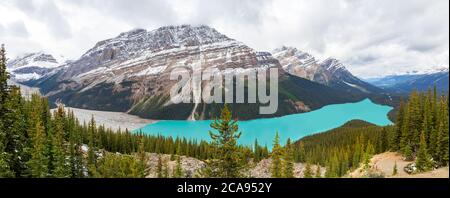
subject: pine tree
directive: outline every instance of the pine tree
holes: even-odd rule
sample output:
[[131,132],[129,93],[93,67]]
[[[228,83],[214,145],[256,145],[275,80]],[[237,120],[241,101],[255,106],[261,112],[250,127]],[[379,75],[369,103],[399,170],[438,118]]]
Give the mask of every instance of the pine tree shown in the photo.
[[416,151],[418,147],[420,140],[420,132],[422,129],[422,124],[421,124],[423,119],[421,109],[420,101],[420,97],[417,91],[413,91],[410,96],[409,103],[409,123],[410,141],[410,146],[412,146],[413,151]]
[[8,97],[9,94],[8,93],[9,91],[7,81],[9,79],[9,75],[7,71],[6,70],[6,57],[4,45],[2,43],[0,50],[0,113],[2,120],[5,113],[5,111],[4,106]]
[[366,169],[366,170],[372,167],[370,167],[370,162],[371,158],[374,153],[374,149],[370,141],[367,144],[367,145],[364,155],[364,169]]
[[253,158],[255,163],[260,161],[261,159],[261,150],[259,145],[257,139],[255,139],[254,148],[254,158]]
[[411,141],[410,134],[409,116],[409,112],[408,108],[406,108],[403,116],[404,118],[402,122],[403,123],[402,126],[401,131],[400,144],[399,144],[401,152],[408,158],[412,158],[408,155],[406,155],[406,152],[410,149],[412,154],[411,144],[410,141]]
[[168,161],[166,160],[164,160],[163,167],[163,178],[169,178],[169,168]]
[[427,150],[427,146],[425,138],[425,134],[423,131],[420,136],[420,140],[419,149],[417,155],[416,164],[418,171],[420,171],[421,172],[430,170],[432,167],[432,162]]
[[6,152],[6,140],[7,136],[6,133],[7,131],[3,128],[7,126],[4,123],[4,116],[6,112],[5,106],[8,95],[8,86],[7,81],[9,77],[8,73],[6,70],[6,58],[4,45],[2,43],[0,51],[0,178],[5,177],[13,177],[14,174],[9,164],[10,154]]
[[181,144],[179,143],[178,142],[177,149],[176,164],[173,175],[174,178],[180,178],[184,177],[184,173],[181,165],[181,155],[180,157],[181,149]]
[[356,140],[356,142],[354,146],[354,150],[352,160],[352,167],[359,167],[359,165],[361,161],[363,153],[363,147],[362,140],[362,136],[359,136]]
[[320,164],[317,164],[316,167],[315,178],[321,178],[322,176],[322,174]]
[[4,151],[4,136],[5,136],[2,129],[1,128],[3,124],[0,121],[0,178],[14,177],[14,173],[11,170],[8,159],[10,158],[9,154]]
[[402,137],[403,122],[405,118],[405,105],[403,99],[401,99],[400,102],[399,109],[397,113],[396,122],[396,127],[390,138],[392,139],[389,141],[393,143],[389,146],[391,146],[391,150],[396,151],[400,149],[398,142],[400,142],[400,138]]
[[209,131],[210,136],[212,140],[217,147],[218,151],[217,156],[217,161],[210,164],[211,170],[214,172],[212,176],[216,176],[224,178],[231,178],[242,177],[240,172],[246,165],[247,161],[242,157],[240,152],[238,152],[237,141],[240,138],[241,134],[238,130],[237,120],[232,120],[232,115],[229,109],[226,103],[221,112],[220,119],[213,120],[210,127],[218,131],[218,133],[216,133]]
[[72,111],[70,111],[67,115],[67,129],[69,136],[69,162],[71,178],[79,178],[84,177],[83,172],[83,153],[81,152],[81,148],[82,144],[81,135],[76,129],[77,121],[76,123],[75,117]]
[[138,158],[138,163],[139,161],[138,168],[138,177],[139,177],[143,178],[147,176],[148,172],[148,167],[147,163],[148,159],[146,154],[145,149],[144,139],[141,137],[142,138],[139,138],[138,154],[137,152]]
[[69,177],[70,175],[70,170],[68,166],[67,168],[67,163],[66,158],[67,154],[66,151],[64,147],[64,120],[65,114],[64,110],[62,106],[59,106],[54,116],[54,133],[52,143],[52,152],[53,156],[54,164],[53,176],[59,178]]
[[26,132],[26,126],[24,112],[24,106],[22,97],[19,88],[13,85],[10,89],[8,97],[4,104],[4,108],[6,111],[3,117],[3,128],[5,136],[6,142],[4,142],[5,147],[4,150],[5,152],[10,154],[9,165],[11,169],[15,174],[15,177],[27,176],[27,167],[26,163],[29,159],[29,155],[28,150],[29,144]]
[[283,156],[283,152],[281,147],[279,143],[279,136],[277,131],[273,142],[273,146],[271,156],[272,161],[271,168],[271,174],[273,178],[280,178],[283,176],[282,171],[281,156]]
[[284,160],[284,164],[283,168],[284,174],[283,172],[285,178],[293,178],[294,176],[294,168],[293,155],[293,151],[290,138],[289,140],[288,138],[286,145],[285,144]]
[[97,171],[96,167],[97,165],[96,142],[95,144],[96,138],[95,136],[96,132],[96,126],[94,118],[92,117],[88,127],[88,158],[87,165],[88,173],[90,177],[96,177]]
[[394,176],[398,174],[397,164],[396,161],[393,168],[393,172],[392,175]]
[[164,173],[163,172],[163,163],[161,155],[160,154],[158,155],[157,168],[156,172],[157,178],[163,178]]
[[312,178],[313,176],[313,175],[310,163],[308,162],[307,161],[305,168],[303,176],[305,178]]
[[414,160],[414,156],[412,148],[408,142],[405,147],[404,145],[403,151],[402,151],[403,153],[404,158],[405,156],[405,161],[410,161]]
[[325,175],[326,178],[335,178],[339,176],[338,173],[338,165],[339,161],[336,152],[333,152],[332,157],[329,159],[328,160]]
[[440,108],[439,119],[440,125],[439,123],[438,138],[438,144],[437,148],[438,152],[438,160],[442,166],[445,166],[449,164],[449,124],[448,103],[448,96],[446,100],[443,96],[440,102]]
[[32,130],[33,130],[34,134],[32,138],[33,145],[31,153],[31,158],[29,162],[28,160],[28,164],[30,167],[31,171],[31,175],[34,177],[47,177],[48,175],[48,166],[47,168],[48,163],[47,158],[44,154],[45,146],[45,142],[46,142],[44,129],[40,120],[37,120],[37,122],[35,122],[35,125]]

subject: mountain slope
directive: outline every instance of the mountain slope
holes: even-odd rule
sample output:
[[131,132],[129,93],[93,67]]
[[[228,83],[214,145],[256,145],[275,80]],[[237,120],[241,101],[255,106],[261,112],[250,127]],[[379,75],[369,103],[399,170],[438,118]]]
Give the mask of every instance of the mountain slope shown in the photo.
[[317,61],[313,56],[305,52],[303,52],[295,48],[283,46],[283,47],[274,50],[273,54],[280,62],[284,70],[289,73],[333,88],[349,93],[366,95],[373,94],[380,92],[380,89],[361,80],[353,75],[346,69],[344,65],[337,60],[332,58],[329,58],[321,62]]
[[[232,104],[234,116],[241,119],[278,116],[294,113],[309,111],[330,104],[346,102],[352,102],[362,99],[361,95],[344,93],[333,88],[288,74],[281,67],[279,61],[266,52],[258,52],[240,42],[226,36],[207,26],[197,26],[184,25],[162,27],[152,31],[138,29],[123,33],[116,37],[99,42],[79,59],[64,66],[53,74],[34,82],[51,101],[60,101],[69,106],[88,109],[118,111],[127,112],[147,118],[158,119],[205,119],[214,117],[222,104],[189,103],[173,104],[169,99],[170,88],[178,81],[170,80],[171,70],[183,68],[191,72],[196,69],[217,68],[222,75],[227,72],[225,69],[233,69],[234,73],[246,73],[252,71],[265,71],[269,68],[277,69],[279,74],[279,108],[275,114],[267,115],[259,115],[259,104]],[[191,92],[193,87],[188,87]]]

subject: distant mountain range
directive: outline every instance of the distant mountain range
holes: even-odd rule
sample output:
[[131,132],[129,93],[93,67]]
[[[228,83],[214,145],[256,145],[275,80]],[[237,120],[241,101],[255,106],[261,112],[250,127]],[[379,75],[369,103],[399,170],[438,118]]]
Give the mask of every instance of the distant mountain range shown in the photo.
[[40,79],[42,76],[46,75],[54,69],[64,63],[63,57],[58,57],[58,60],[50,54],[42,52],[38,52],[34,53],[29,53],[19,56],[14,59],[7,62],[7,69],[11,74],[13,80],[19,82],[23,82]]
[[[352,75],[339,60],[330,58],[323,61],[317,61],[313,56],[291,47],[282,47],[271,52],[259,52],[238,41],[230,38],[207,26],[181,25],[183,26],[166,26],[150,31],[138,29],[122,33],[116,37],[99,42],[77,60],[62,64],[50,55],[42,54],[24,57],[8,62],[8,66],[15,79],[26,85],[40,88],[41,92],[53,102],[59,101],[69,106],[88,109],[126,112],[147,118],[158,119],[207,119],[216,116],[223,104],[173,104],[169,99],[169,90],[177,82],[169,80],[170,71],[180,66],[191,70],[199,65],[205,68],[212,67],[220,69],[234,68],[236,72],[274,68],[279,70],[279,107],[277,113],[270,115],[261,115],[258,111],[260,104],[231,104],[235,118],[248,119],[263,117],[270,117],[309,111],[331,104],[357,101],[369,97],[382,103],[388,100],[383,90]],[[26,74],[33,77],[20,77]]]
[[414,73],[410,74],[396,75],[385,76],[387,77],[366,79],[366,81],[372,84],[391,92],[400,93],[408,93],[412,91],[412,90],[425,91],[429,88],[436,86],[437,90],[441,92],[448,92],[449,88],[449,68],[443,68],[441,69],[418,74]]

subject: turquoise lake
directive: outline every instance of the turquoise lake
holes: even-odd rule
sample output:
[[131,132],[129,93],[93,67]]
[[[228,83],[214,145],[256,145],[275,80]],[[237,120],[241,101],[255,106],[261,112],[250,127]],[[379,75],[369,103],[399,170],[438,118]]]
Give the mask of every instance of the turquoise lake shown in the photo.
[[[386,114],[393,108],[389,106],[375,104],[370,99],[366,99],[359,102],[329,105],[310,112],[283,116],[282,117],[257,119],[245,121],[238,121],[239,129],[242,133],[241,137],[237,142],[245,145],[252,145],[257,138],[259,145],[266,145],[270,148],[276,132],[278,131],[280,136],[280,141],[284,144],[289,137],[293,140],[297,140],[305,136],[320,132],[323,132],[338,127],[351,120],[356,119],[364,120],[371,123],[382,126],[392,124]],[[210,126],[211,120],[192,121],[180,120],[162,120],[133,131],[137,132],[141,131],[146,134],[179,137],[184,137],[188,139],[204,140],[211,141],[208,131],[211,130]]]

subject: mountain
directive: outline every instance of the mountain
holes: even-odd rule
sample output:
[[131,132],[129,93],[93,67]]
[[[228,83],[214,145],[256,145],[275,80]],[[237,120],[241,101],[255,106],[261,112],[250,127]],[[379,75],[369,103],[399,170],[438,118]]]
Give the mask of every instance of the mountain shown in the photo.
[[242,43],[230,38],[207,26],[198,26],[184,25],[180,26],[166,26],[150,31],[138,29],[123,33],[116,37],[99,42],[78,59],[62,67],[52,74],[33,82],[52,102],[60,101],[69,106],[97,110],[121,111],[147,118],[158,119],[205,119],[215,117],[223,104],[189,103],[173,104],[169,98],[170,88],[177,82],[170,79],[170,73],[175,68],[184,68],[191,71],[197,68],[217,68],[224,73],[226,69],[235,69],[234,72],[243,73],[254,70],[278,69],[279,79],[278,112],[269,115],[259,114],[259,103],[255,104],[230,104],[235,118],[244,119],[250,119],[260,117],[270,117],[308,111],[322,107],[326,105],[361,100],[364,96],[345,93],[328,86],[289,74],[282,69],[279,61],[267,52],[258,52]]
[[370,84],[363,81],[351,74],[339,60],[333,58],[329,58],[321,62],[317,60],[311,55],[292,47],[283,46],[283,47],[273,50],[273,56],[279,60],[284,70],[290,74],[316,82],[339,90],[345,92],[366,95],[377,93],[381,91],[380,89]]
[[32,80],[37,80],[39,79],[60,65],[61,62],[59,62],[50,54],[42,52],[36,52],[34,53],[28,53],[17,57],[7,62],[7,69],[11,75],[11,79],[17,82],[24,82]]
[[441,68],[441,69],[429,71],[421,73],[415,73],[399,75],[391,75],[386,77],[366,79],[366,81],[375,85],[383,88],[392,92],[401,93],[408,93],[413,90],[425,91],[429,88],[436,86],[437,90],[441,92],[441,91],[448,92],[449,88],[449,68]]

